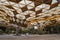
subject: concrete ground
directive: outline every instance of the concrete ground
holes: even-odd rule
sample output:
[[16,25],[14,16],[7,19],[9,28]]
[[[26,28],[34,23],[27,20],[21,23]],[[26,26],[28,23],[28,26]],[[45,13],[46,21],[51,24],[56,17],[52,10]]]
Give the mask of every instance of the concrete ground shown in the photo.
[[45,35],[23,35],[19,36],[11,35],[0,35],[0,40],[60,40],[60,34],[49,34]]

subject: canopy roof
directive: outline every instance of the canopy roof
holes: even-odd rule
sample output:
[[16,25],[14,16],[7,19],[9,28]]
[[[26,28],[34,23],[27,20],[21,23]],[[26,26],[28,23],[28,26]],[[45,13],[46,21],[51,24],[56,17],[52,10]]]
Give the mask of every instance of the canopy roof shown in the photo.
[[58,23],[60,19],[60,2],[59,4],[60,1],[58,0],[46,0],[48,1],[44,0],[0,0],[0,22],[6,22],[8,24],[12,24],[10,23],[20,25],[22,26],[23,24],[24,26],[27,25],[32,24],[32,25],[36,23],[40,23],[41,25],[41,21],[43,25],[44,22],[48,21],[50,21],[48,22],[47,22],[48,24],[45,23],[45,25],[47,25],[51,23],[48,23],[51,22],[51,20],[56,20]]

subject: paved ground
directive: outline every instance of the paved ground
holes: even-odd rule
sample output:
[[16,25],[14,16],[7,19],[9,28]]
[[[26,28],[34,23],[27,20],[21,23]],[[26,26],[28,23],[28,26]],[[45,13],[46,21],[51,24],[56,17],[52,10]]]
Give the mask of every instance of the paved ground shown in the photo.
[[26,35],[19,36],[7,35],[0,35],[0,40],[60,40],[60,34],[53,34],[49,35],[28,35],[24,36]]

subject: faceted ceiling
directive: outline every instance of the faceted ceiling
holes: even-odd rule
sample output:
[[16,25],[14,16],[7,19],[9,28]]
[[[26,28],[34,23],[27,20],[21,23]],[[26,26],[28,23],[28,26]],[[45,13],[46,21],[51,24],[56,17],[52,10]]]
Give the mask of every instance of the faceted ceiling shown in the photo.
[[[49,18],[50,18],[53,19],[55,15],[56,16],[59,15],[60,17],[59,13],[60,15],[60,10],[59,12],[60,8],[59,0],[58,1],[56,0],[0,0],[0,10],[2,7],[2,10],[4,10],[6,12],[9,17],[11,17],[11,20],[15,21],[13,22],[17,21],[18,22],[20,20],[24,20],[28,21],[36,19],[39,19],[39,22],[43,20],[44,20],[43,23],[45,20],[45,18],[47,21],[49,19],[50,20]],[[33,20],[31,23],[34,22]],[[3,8],[4,8],[5,9],[3,9]],[[59,18],[59,17],[58,16],[58,18]],[[4,20],[5,20],[5,19],[4,18]],[[17,20],[16,21],[16,19],[17,19]],[[48,18],[47,19],[46,18]]]

